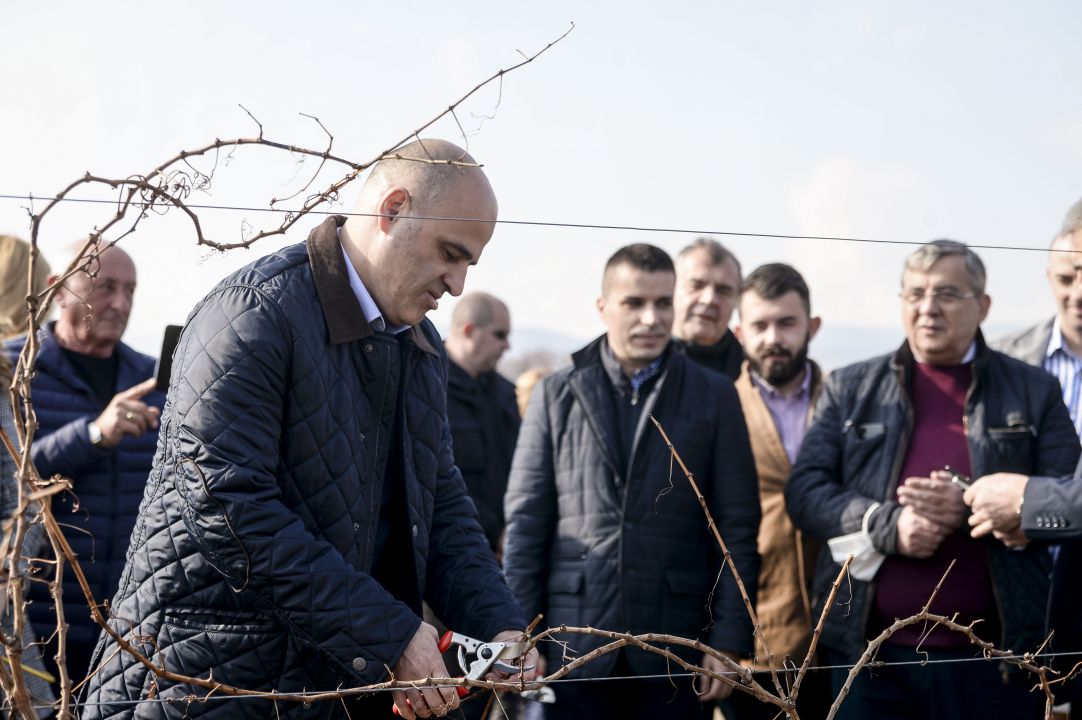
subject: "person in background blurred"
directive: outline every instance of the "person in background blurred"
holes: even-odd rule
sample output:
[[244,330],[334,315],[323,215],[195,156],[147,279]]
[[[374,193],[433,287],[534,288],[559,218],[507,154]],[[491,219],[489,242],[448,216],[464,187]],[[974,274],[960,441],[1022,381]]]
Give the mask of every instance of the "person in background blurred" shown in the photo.
[[[125,562],[125,555],[157,443],[157,426],[165,395],[154,390],[155,359],[136,351],[121,341],[131,312],[136,282],[136,268],[126,251],[99,243],[82,252],[85,242],[80,241],[73,254],[82,268],[64,280],[55,297],[59,318],[40,330],[41,343],[31,390],[39,427],[32,446],[32,460],[43,478],[58,474],[73,480],[73,492],[56,496],[52,507],[78,559],[98,603],[106,601],[116,591]],[[77,684],[85,676],[100,630],[90,613],[87,601],[74,573],[66,572],[63,579],[64,610],[68,628],[66,655],[69,674]],[[31,592],[30,618],[46,635],[56,621],[52,599],[45,584],[35,583]],[[10,361],[14,362],[26,341],[24,337],[4,343]],[[54,653],[45,653],[50,665]]]
[[702,366],[721,373],[733,381],[739,375],[744,356],[741,346],[728,327],[741,289],[741,267],[736,257],[719,243],[711,238],[699,238],[678,253],[676,261],[677,284],[674,299],[675,316],[672,331],[674,338],[674,348]]
[[540,380],[552,374],[553,370],[548,367],[535,366],[531,367],[520,374],[515,381],[515,386],[516,400],[519,410],[520,416],[524,417],[532,393],[535,387]]
[[511,321],[507,305],[487,293],[476,292],[464,295],[453,310],[451,330],[444,342],[449,359],[447,414],[452,438],[455,464],[461,472],[470,496],[477,507],[482,528],[498,558],[501,554],[504,525],[503,500],[520,423],[514,385],[496,372],[497,363],[510,346]]
[[[23,608],[12,608],[7,588],[12,556],[7,538],[16,531],[15,516],[19,509],[19,493],[18,464],[19,442],[16,431],[10,391],[13,378],[13,363],[4,353],[0,353],[0,428],[4,436],[0,443],[0,537],[4,538],[4,553],[0,560],[0,622],[6,635],[13,633],[15,612],[26,613]],[[46,290],[49,267],[43,258],[38,257],[32,282],[28,285],[27,278],[31,245],[17,238],[5,235],[0,237],[0,340],[6,341],[24,333],[27,328],[28,309],[26,300],[28,293],[36,295]],[[52,713],[49,709],[55,697],[48,681],[37,639],[42,633],[35,631],[28,618],[23,619],[21,663],[24,667],[23,677],[32,701],[42,718]],[[24,572],[27,558],[36,556],[45,544],[44,530],[41,524],[31,524],[26,529],[17,556]],[[36,503],[31,503],[22,516],[31,520],[36,515]]]

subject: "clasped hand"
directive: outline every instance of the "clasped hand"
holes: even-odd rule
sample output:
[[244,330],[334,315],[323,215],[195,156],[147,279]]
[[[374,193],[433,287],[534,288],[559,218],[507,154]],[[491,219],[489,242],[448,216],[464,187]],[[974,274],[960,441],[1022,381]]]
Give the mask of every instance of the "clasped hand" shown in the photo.
[[932,472],[929,477],[909,477],[898,491],[899,502],[903,507],[897,523],[898,551],[901,555],[916,558],[928,558],[933,554],[945,538],[965,524],[968,511],[961,489],[951,481],[951,475],[948,471],[938,470]]

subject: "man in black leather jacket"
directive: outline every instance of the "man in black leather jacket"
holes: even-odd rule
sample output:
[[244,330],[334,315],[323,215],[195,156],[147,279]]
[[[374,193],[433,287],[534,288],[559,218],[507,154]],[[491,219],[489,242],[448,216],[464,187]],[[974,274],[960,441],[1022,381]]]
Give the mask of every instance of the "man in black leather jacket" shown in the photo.
[[[1000,540],[969,538],[962,491],[951,478],[1005,471],[1058,475],[1071,471],[1079,458],[1079,445],[1055,380],[1042,371],[987,348],[978,328],[989,308],[983,263],[965,244],[935,240],[908,257],[902,281],[902,317],[908,339],[898,352],[837,370],[829,376],[785,492],[787,508],[798,526],[822,540],[863,538],[862,571],[843,586],[836,601],[847,608],[832,607],[820,642],[828,662],[853,663],[872,639],[895,620],[917,614],[952,561],[956,562],[930,609],[967,622],[979,620],[978,635],[1017,652],[1033,651],[1042,643],[1050,558],[1043,549],[1009,550]],[[925,666],[903,665],[860,674],[846,700],[840,718],[1034,717],[1043,698],[1030,693],[1026,678],[1003,679],[996,664],[937,662]],[[949,660],[972,657],[973,649],[962,635],[912,626],[894,633],[878,654],[880,661]],[[840,566],[827,552],[820,555],[813,587],[819,613]],[[836,691],[848,671],[835,671]]]
[[[302,243],[251,263],[219,284],[192,312],[178,345],[156,458],[118,592],[111,605],[111,628],[172,672],[254,690],[289,692],[328,690],[385,681],[390,669],[399,680],[447,676],[434,629],[420,619],[422,598],[457,631],[484,639],[515,637],[525,622],[496,565],[453,460],[446,414],[447,361],[438,336],[425,315],[444,293],[461,294],[467,269],[478,260],[493,231],[497,203],[485,175],[461,149],[443,141],[427,140],[401,149],[376,167],[363,187],[355,216],[328,218]],[[207,690],[157,677],[103,633],[82,717],[218,716],[231,718],[280,716],[327,717],[346,714],[340,700],[304,705],[266,700],[190,701]],[[356,715],[388,714],[392,699],[403,717],[444,715],[458,703],[452,687],[376,694]],[[180,702],[135,703],[149,699]]]

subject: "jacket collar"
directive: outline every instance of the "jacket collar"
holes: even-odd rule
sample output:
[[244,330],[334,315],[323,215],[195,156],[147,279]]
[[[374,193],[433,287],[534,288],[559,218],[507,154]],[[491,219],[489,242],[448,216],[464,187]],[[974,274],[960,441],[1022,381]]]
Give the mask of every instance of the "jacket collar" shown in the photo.
[[[93,391],[81,378],[65,357],[53,331],[55,324],[55,320],[41,327],[39,332],[40,348],[35,362],[40,367],[62,382],[82,392],[92,395]],[[138,372],[140,354],[122,342],[118,342],[114,351],[117,357],[117,388],[127,387],[129,382],[132,384],[148,379],[144,377],[133,379]]]
[[[907,383],[911,374],[913,366],[916,361],[907,339],[894,354],[891,358],[891,367]],[[976,345],[976,353],[972,362],[974,383],[987,363],[988,356],[991,351],[986,344],[982,331],[978,328],[974,341]]]
[[602,346],[605,336],[603,335],[572,355],[573,369],[568,378],[568,385],[572,393],[585,409],[584,415],[600,448],[601,454],[614,476],[620,477],[622,464],[619,460],[619,443],[615,428],[616,424],[614,409],[606,387],[610,382],[601,361]]
[[[306,242],[314,282],[332,344],[339,344],[361,340],[374,334],[374,330],[365,318],[358,301],[349,283],[349,278],[337,230],[347,221],[345,216],[336,215],[329,217],[311,231]],[[423,351],[438,356],[438,352],[419,324],[403,332],[403,336]]]

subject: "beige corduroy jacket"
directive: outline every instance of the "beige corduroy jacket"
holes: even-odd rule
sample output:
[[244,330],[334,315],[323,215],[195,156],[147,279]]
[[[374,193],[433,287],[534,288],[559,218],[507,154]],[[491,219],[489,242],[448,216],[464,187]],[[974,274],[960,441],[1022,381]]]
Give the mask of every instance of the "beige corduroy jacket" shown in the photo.
[[[790,474],[791,466],[775,424],[745,361],[735,383],[746,420],[759,481],[762,516],[758,538],[761,567],[758,583],[757,613],[762,634],[774,659],[773,665],[779,669],[787,656],[799,664],[807,651],[812,626],[810,592],[811,576],[820,547],[819,543],[808,537],[795,527],[786,510],[783,491]],[[808,417],[810,421],[822,383],[821,370],[812,361],[811,402]],[[761,644],[756,642],[756,656],[752,662],[758,670],[768,668]]]

